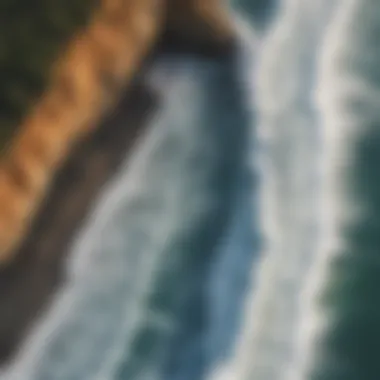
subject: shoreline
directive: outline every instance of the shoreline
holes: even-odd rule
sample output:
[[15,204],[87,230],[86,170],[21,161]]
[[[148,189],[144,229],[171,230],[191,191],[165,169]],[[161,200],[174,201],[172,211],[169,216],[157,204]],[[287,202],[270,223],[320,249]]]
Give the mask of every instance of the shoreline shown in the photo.
[[64,262],[70,251],[69,247],[77,231],[91,211],[93,205],[106,182],[112,178],[118,168],[147,126],[149,118],[157,107],[157,99],[148,86],[135,82],[123,95],[115,108],[103,120],[95,131],[74,148],[57,174],[49,192],[22,245],[15,254],[15,259],[9,266],[0,269],[0,340],[0,367],[12,359],[19,345],[32,327],[34,322],[48,305],[56,290],[64,281]]

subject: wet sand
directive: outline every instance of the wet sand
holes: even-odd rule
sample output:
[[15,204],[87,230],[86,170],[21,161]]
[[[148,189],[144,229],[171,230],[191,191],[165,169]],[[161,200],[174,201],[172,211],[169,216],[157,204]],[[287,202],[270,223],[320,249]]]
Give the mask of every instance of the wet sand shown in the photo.
[[107,116],[93,134],[83,141],[74,149],[57,175],[52,187],[24,243],[16,254],[17,259],[8,267],[0,271],[0,365],[10,359],[25,335],[31,328],[36,318],[49,303],[56,289],[64,280],[63,263],[69,251],[69,246],[82,223],[88,214],[106,182],[110,179],[147,125],[158,104],[158,98],[145,84],[135,83],[123,96],[118,105]]
[[169,34],[165,34],[158,46],[146,60],[134,82],[123,95],[118,104],[104,119],[94,133],[82,142],[74,149],[57,175],[52,187],[22,246],[15,255],[16,259],[9,267],[0,270],[0,366],[12,358],[23,339],[33,327],[33,323],[49,304],[57,289],[64,281],[63,264],[69,252],[69,247],[76,233],[91,210],[92,206],[102,191],[103,186],[113,175],[146,128],[159,105],[160,95],[144,80],[146,72],[149,72],[158,56],[166,56],[182,54],[221,59],[236,53],[237,45],[232,40],[224,45],[194,45],[189,41],[178,41]]

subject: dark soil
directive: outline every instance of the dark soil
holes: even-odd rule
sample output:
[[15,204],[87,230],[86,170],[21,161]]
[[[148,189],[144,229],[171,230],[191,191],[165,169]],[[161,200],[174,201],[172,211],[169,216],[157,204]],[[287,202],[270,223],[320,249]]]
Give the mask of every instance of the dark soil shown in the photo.
[[134,84],[121,100],[117,106],[102,122],[97,131],[76,147],[57,175],[50,192],[23,245],[16,254],[17,259],[8,267],[0,271],[0,364],[10,358],[37,317],[48,303],[57,288],[63,281],[63,263],[68,253],[68,248],[83,220],[88,214],[106,182],[114,173],[144,129],[157,104],[157,99],[147,87],[141,84]]

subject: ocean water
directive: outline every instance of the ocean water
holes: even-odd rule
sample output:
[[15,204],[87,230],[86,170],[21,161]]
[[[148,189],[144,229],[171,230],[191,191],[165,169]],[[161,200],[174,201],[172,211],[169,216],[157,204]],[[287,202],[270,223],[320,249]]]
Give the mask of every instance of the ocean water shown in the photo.
[[315,282],[319,289],[314,298],[315,307],[312,311],[319,321],[313,335],[310,363],[305,374],[311,379],[379,379],[380,365],[376,352],[379,352],[380,324],[377,288],[379,279],[380,229],[379,219],[380,193],[378,170],[380,154],[379,125],[380,53],[377,43],[380,29],[380,3],[376,1],[343,1],[333,23],[327,31],[319,65],[319,85],[316,92],[316,101],[321,111],[324,146],[323,172],[324,176],[324,211],[321,216],[323,227],[320,248],[320,268],[316,273],[320,280]]
[[380,376],[380,317],[377,287],[380,283],[380,185],[378,165],[380,161],[380,100],[380,2],[376,0],[239,0],[232,2],[244,20],[237,19],[242,34],[240,54],[225,62],[189,57],[159,61],[151,79],[163,94],[164,104],[132,156],[106,188],[72,248],[67,267],[67,281],[22,348],[15,362],[0,375],[3,380],[378,380]]
[[328,1],[284,0],[263,42],[256,76],[257,94],[258,143],[264,146],[263,159],[260,164],[262,171],[261,194],[261,216],[264,245],[260,262],[253,269],[253,278],[245,309],[245,319],[240,327],[238,343],[230,359],[213,370],[213,379],[269,380],[379,379],[380,367],[378,359],[380,323],[377,302],[378,256],[380,252],[378,211],[379,185],[377,170],[380,148],[378,121],[379,116],[378,97],[380,54],[377,44],[380,27],[380,2],[367,0]]
[[[13,362],[0,376],[5,380],[82,380],[200,378],[208,366],[213,348],[209,347],[208,331],[216,327],[209,293],[210,272],[236,219],[242,192],[241,183],[249,189],[253,178],[248,167],[251,138],[251,112],[246,97],[249,90],[239,79],[240,61],[238,56],[223,61],[188,57],[159,61],[149,80],[162,92],[163,106],[155,116],[147,133],[135,148],[132,156],[106,188],[73,245],[66,267],[66,282],[37,324]],[[248,264],[253,256],[249,229],[246,257]],[[248,201],[242,225],[249,226],[251,214]]]

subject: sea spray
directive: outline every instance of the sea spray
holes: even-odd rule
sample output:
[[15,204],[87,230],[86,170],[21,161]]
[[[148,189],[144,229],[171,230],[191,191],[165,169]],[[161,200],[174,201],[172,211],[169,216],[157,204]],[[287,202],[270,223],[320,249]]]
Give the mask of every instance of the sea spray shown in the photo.
[[214,379],[260,380],[285,379],[296,358],[297,332],[301,303],[302,290],[306,283],[308,274],[316,255],[316,244],[318,237],[319,173],[318,169],[321,151],[317,112],[314,107],[313,90],[315,86],[315,67],[322,35],[336,2],[330,1],[285,1],[279,11],[273,29],[261,43],[259,68],[256,73],[257,85],[257,98],[259,115],[258,138],[261,145],[260,167],[262,180],[261,191],[261,215],[264,237],[264,248],[259,266],[253,269],[252,291],[247,303],[245,322],[235,355],[230,364],[215,371]]
[[326,35],[319,67],[319,87],[316,95],[322,117],[324,154],[323,166],[322,231],[318,256],[320,260],[314,271],[314,279],[309,306],[305,319],[318,321],[311,334],[305,340],[304,349],[307,354],[295,374],[294,378],[312,380],[347,380],[356,379],[375,380],[379,378],[380,368],[378,353],[380,349],[379,267],[380,239],[380,190],[379,173],[380,151],[380,54],[378,42],[380,26],[380,3],[375,0],[348,0],[342,3],[341,9]]

